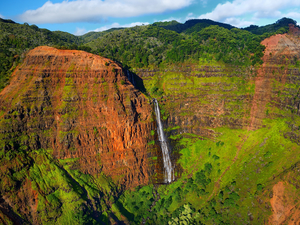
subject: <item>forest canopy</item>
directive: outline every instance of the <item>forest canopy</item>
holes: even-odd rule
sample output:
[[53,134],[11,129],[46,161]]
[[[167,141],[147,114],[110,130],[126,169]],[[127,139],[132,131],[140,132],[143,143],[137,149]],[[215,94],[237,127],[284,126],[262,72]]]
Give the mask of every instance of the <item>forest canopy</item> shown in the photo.
[[37,25],[21,24],[15,23],[13,20],[0,19],[0,90],[4,88],[8,83],[12,69],[16,66],[27,51],[41,45],[51,46],[62,49],[73,49],[86,51],[103,56],[122,63],[124,67],[135,68],[157,67],[175,63],[182,63],[187,61],[214,60],[229,64],[242,66],[257,65],[261,64],[264,47],[260,43],[263,39],[277,33],[284,33],[288,32],[288,25],[292,24],[296,25],[296,21],[288,18],[282,18],[273,24],[261,27],[252,25],[244,29],[239,29],[227,24],[220,23],[206,19],[196,20],[190,20],[182,24],[176,21],[164,22],[158,22],[151,25],[128,28],[115,28],[101,32],[91,32],[81,36],[77,36],[64,32],[58,31],[52,32],[46,29],[40,29]]

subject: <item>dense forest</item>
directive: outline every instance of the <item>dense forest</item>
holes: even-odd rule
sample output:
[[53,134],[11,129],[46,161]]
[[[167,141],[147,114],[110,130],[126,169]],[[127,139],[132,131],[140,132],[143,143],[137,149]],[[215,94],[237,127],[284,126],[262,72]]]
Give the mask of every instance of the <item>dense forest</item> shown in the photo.
[[[259,35],[250,32],[246,30],[239,29],[229,25],[218,23],[208,20],[191,20],[184,24],[180,24],[174,21],[167,23],[156,23],[152,25],[130,28],[109,33],[85,45],[92,47],[92,52],[116,60],[129,67],[135,67],[139,68],[151,66],[157,67],[161,65],[189,61],[197,61],[200,57],[209,60],[213,59],[227,63],[238,65],[251,65],[260,64],[264,46],[259,44],[262,40],[276,33],[285,33],[288,29],[287,23],[277,22],[277,26],[271,27]],[[181,28],[176,29],[177,25]]]
[[58,31],[52,32],[46,29],[40,29],[35,25],[19,24],[9,20],[0,19],[0,58],[1,62],[0,73],[0,90],[6,86],[10,76],[11,71],[18,63],[27,51],[41,45],[45,45],[52,46],[63,49],[74,49],[88,51],[120,62],[124,67],[131,68],[156,67],[174,63],[189,61],[196,61],[200,58],[210,60],[215,59],[215,60],[236,65],[253,65],[260,64],[264,47],[259,43],[265,38],[277,33],[285,33],[288,29],[288,24],[295,24],[295,20],[284,18],[273,24],[261,27],[253,26],[243,29],[239,29],[227,24],[219,23],[209,20],[191,20],[181,24],[175,21],[167,22],[158,22],[151,25],[122,29],[116,28],[101,32],[91,32],[81,36],[77,36],[64,32]]

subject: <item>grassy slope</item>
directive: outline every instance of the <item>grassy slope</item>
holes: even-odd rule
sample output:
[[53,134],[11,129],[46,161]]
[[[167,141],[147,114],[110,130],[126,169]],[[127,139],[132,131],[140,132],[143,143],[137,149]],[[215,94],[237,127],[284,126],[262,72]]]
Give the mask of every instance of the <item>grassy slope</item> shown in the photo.
[[[32,216],[38,215],[38,221],[32,221],[36,223],[51,224],[55,221],[56,224],[68,224],[72,223],[77,224],[93,224],[102,221],[108,221],[108,214],[114,209],[108,209],[108,203],[116,188],[111,181],[102,174],[94,176],[82,173],[78,170],[74,169],[74,165],[76,165],[76,159],[62,160],[59,161],[53,158],[50,150],[39,149],[33,152],[26,152],[20,151],[15,155],[6,156],[1,159],[1,164],[5,166],[12,173],[2,174],[0,185],[1,189],[10,200],[18,202],[18,199],[22,199],[29,197],[33,198],[32,205],[21,205],[15,204],[12,210],[28,223],[29,221],[21,215],[27,211],[31,211],[33,207],[36,211]],[[28,196],[27,189],[31,190],[32,196]],[[95,218],[95,213],[98,214]]]
[[[266,110],[266,119],[264,119],[262,128],[254,131],[246,129],[232,129],[226,126],[214,128],[210,128],[216,134],[215,138],[208,139],[194,134],[183,134],[172,135],[168,138],[176,140],[179,147],[181,156],[177,163],[184,169],[181,177],[170,185],[144,187],[134,192],[129,191],[120,198],[124,215],[129,215],[128,219],[134,219],[137,224],[143,219],[149,223],[164,224],[172,220],[174,224],[185,221],[207,224],[233,224],[250,223],[261,224],[268,220],[271,213],[271,207],[270,202],[273,185],[280,181],[286,180],[287,175],[300,160],[299,152],[299,146],[284,135],[290,131],[289,123],[300,124],[299,118],[289,109],[282,110],[270,104]],[[182,117],[196,112],[188,110],[190,109],[181,110],[175,100],[180,95],[185,102],[192,96],[201,96],[198,102],[198,108],[204,107],[212,103],[207,99],[211,95],[218,95],[228,99],[227,90],[211,87],[205,90],[208,84],[215,84],[226,83],[226,87],[231,91],[232,96],[253,96],[255,86],[252,77],[231,76],[215,77],[188,77],[180,72],[159,72],[152,77],[144,80],[145,87],[153,97],[161,98],[160,106],[165,119],[174,112],[180,110]],[[235,100],[227,105],[231,112],[231,117],[250,117],[250,110],[245,107],[243,102]],[[284,86],[295,89],[282,95],[282,100],[298,90],[299,85],[285,84]],[[294,183],[289,187],[294,190],[292,197],[297,202],[299,193]],[[274,92],[283,87],[274,78],[273,85]],[[206,64],[200,63],[200,67],[205,65],[225,67],[217,62]],[[169,124],[168,130],[181,130],[174,124]],[[299,175],[295,173],[291,177],[296,180]],[[160,200],[156,199],[155,191],[159,194]],[[149,207],[155,202],[154,208]],[[203,97],[203,92],[209,95]]]

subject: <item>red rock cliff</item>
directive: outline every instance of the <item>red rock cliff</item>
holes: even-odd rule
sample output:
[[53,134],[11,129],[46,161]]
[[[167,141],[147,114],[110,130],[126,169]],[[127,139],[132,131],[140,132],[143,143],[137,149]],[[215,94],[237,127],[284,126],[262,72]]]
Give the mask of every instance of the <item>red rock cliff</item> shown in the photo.
[[[2,124],[1,128],[8,138],[12,138],[16,133],[25,134],[30,137],[22,142],[30,149],[51,149],[55,157],[60,159],[73,158],[78,158],[77,168],[85,173],[94,174],[102,171],[118,183],[130,187],[148,183],[149,177],[149,169],[147,155],[147,144],[152,126],[151,120],[152,109],[147,98],[130,83],[119,65],[108,59],[81,51],[61,50],[49,47],[37,47],[29,52],[24,61],[15,71],[10,85],[5,88],[0,94],[0,117],[12,117],[14,122],[10,124]],[[8,150],[14,147],[7,144],[3,147]]]
[[[258,70],[255,79],[255,93],[253,97],[250,117],[250,121],[248,129],[258,129],[262,124],[262,120],[268,116],[266,116],[267,104],[283,109],[288,108],[290,109],[295,108],[299,112],[299,107],[298,102],[293,101],[298,97],[293,98],[289,97],[282,98],[282,93],[296,94],[284,86],[287,84],[297,84],[299,72],[297,65],[300,53],[300,48],[299,29],[291,26],[289,34],[278,34],[264,40],[261,43],[266,46],[263,58],[263,65]],[[275,82],[281,85],[275,86]]]

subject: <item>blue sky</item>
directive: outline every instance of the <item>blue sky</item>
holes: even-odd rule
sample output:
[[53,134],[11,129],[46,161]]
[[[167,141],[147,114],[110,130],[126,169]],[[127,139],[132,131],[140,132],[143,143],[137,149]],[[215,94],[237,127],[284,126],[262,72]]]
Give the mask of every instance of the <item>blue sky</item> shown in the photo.
[[46,28],[53,31],[58,30],[65,31],[73,34],[80,35],[90,31],[102,31],[114,27],[128,27],[137,25],[148,24],[158,21],[165,21],[176,20],[182,23],[189,19],[205,18],[230,24],[239,27],[245,27],[251,24],[262,25],[272,23],[283,17],[288,17],[300,22],[300,0],[230,0],[226,1],[204,0],[64,0],[53,0],[49,1],[41,0],[9,0],[0,2],[0,18],[11,19],[19,23],[24,23],[35,24],[41,28]]

